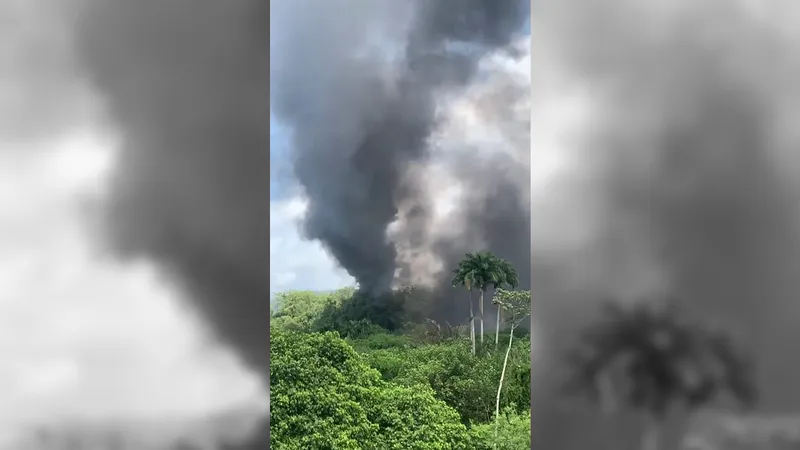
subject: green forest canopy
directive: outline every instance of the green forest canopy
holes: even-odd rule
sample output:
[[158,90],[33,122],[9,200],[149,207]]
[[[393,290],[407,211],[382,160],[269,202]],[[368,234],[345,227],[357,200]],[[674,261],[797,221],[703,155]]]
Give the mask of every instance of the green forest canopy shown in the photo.
[[270,318],[271,368],[271,438],[276,450],[309,449],[478,449],[522,450],[530,447],[530,341],[522,334],[513,347],[503,386],[501,404],[503,411],[495,438],[494,416],[495,398],[505,349],[496,352],[493,345],[483,346],[476,355],[471,355],[469,339],[463,328],[446,326],[424,320],[403,322],[403,310],[391,299],[384,299],[376,306],[350,288],[329,293],[293,291],[276,295]]

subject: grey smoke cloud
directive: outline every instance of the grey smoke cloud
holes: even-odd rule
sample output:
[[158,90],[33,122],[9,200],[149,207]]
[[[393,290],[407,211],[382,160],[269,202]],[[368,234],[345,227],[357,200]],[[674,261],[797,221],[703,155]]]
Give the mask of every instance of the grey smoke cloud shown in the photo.
[[122,256],[152,259],[188,292],[185,297],[226,343],[237,349],[242,359],[268,381],[267,329],[269,286],[267,273],[269,237],[268,130],[268,3],[259,1],[139,1],[87,0],[79,21],[77,45],[81,63],[102,96],[108,113],[120,130],[122,147],[106,209],[109,240]]
[[[396,271],[401,280],[409,276],[413,264],[398,257],[398,242],[411,254],[436,254],[449,262],[470,245],[451,241],[431,243],[431,197],[437,194],[423,189],[413,169],[428,162],[433,151],[432,136],[442,120],[438,107],[440,97],[463,92],[472,83],[482,57],[495,51],[515,49],[512,44],[528,16],[528,5],[525,1],[509,0],[489,2],[471,1],[409,2],[351,0],[345,2],[311,1],[274,3],[272,13],[279,26],[274,26],[272,62],[273,111],[293,132],[294,172],[309,202],[304,231],[309,239],[318,239],[367,292],[384,292],[396,279]],[[525,207],[511,201],[508,207],[481,209],[495,196],[505,199],[503,168],[499,163],[479,172],[475,169],[487,162],[475,158],[451,168],[477,180],[469,188],[477,213],[469,226],[491,238],[492,220],[502,222],[501,215],[524,224],[513,229],[522,237],[528,236]],[[527,252],[520,252],[521,272],[527,272]],[[521,191],[518,177],[510,192]],[[386,236],[390,223],[394,226],[391,239]]]
[[[268,382],[268,216],[268,97],[272,86],[272,110],[294,131],[295,173],[311,203],[305,233],[324,242],[333,255],[369,290],[387,289],[397,266],[396,249],[384,239],[399,204],[412,204],[420,219],[399,227],[401,233],[415,223],[425,225],[429,211],[425,196],[405,175],[410,163],[426,161],[428,137],[437,125],[436,96],[460,91],[472,80],[482,56],[507,46],[528,15],[525,1],[470,2],[267,2],[243,0],[235,2],[86,0],[78,24],[77,54],[94,87],[98,88],[112,123],[118,125],[122,146],[106,209],[109,241],[122,257],[151,259],[186,290],[185,300]],[[509,202],[509,212],[523,215],[524,202]],[[267,16],[283,33],[268,34]],[[514,250],[521,254],[527,246],[522,244]],[[360,44],[378,42],[371,49]]]
[[0,135],[6,143],[35,144],[42,140],[52,139],[67,131],[94,113],[91,96],[81,78],[79,68],[75,61],[73,42],[74,14],[68,13],[73,2],[53,2],[45,0],[27,1],[8,0],[0,3],[0,115],[3,119],[0,125]]
[[583,248],[564,246],[558,251],[544,245],[545,238],[537,236],[531,257],[539,284],[535,287],[539,301],[532,315],[541,353],[534,364],[533,419],[534,445],[553,449],[578,448],[592,433],[576,434],[601,420],[588,414],[582,418],[559,411],[552,387],[559,375],[554,358],[594,313],[591,301],[608,295],[628,300],[669,292],[706,317],[732,325],[756,355],[764,410],[785,411],[800,407],[800,392],[792,382],[800,373],[800,367],[788,354],[798,335],[791,318],[796,315],[800,283],[797,171],[796,97],[800,50],[791,36],[792,24],[773,12],[793,16],[785,3],[771,2],[756,11],[750,3],[717,1],[657,3],[620,0],[613,2],[545,2],[535,16],[533,29],[541,28],[542,41],[569,77],[592,93],[596,112],[584,128],[569,130],[581,138],[572,150],[579,156],[559,186],[565,191],[563,209],[585,205]]

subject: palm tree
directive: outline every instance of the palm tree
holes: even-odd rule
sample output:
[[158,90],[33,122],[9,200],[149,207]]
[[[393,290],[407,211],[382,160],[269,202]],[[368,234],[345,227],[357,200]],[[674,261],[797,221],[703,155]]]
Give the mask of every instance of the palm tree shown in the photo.
[[737,349],[728,335],[720,330],[712,330],[679,317],[677,309],[671,306],[661,307],[643,303],[627,308],[612,304],[605,305],[606,319],[588,329],[581,337],[581,346],[569,358],[576,376],[567,388],[590,394],[594,399],[607,400],[611,392],[602,392],[601,386],[612,375],[623,375],[626,381],[626,389],[622,400],[634,409],[646,412],[649,424],[643,436],[643,450],[658,450],[660,435],[667,414],[674,406],[682,404],[691,412],[709,404],[721,394],[727,393],[745,407],[753,406],[756,396],[749,362]]
[[496,291],[493,299],[493,303],[496,307],[496,321],[495,344],[495,349],[497,349],[499,342],[499,333],[501,322],[501,318],[503,307],[497,300],[498,288],[506,285],[513,289],[517,287],[519,283],[517,271],[510,263],[505,260],[496,257],[496,264],[500,267],[500,271],[502,277],[495,286]]
[[473,356],[476,352],[475,327],[474,318],[475,320],[472,297],[472,290],[476,283],[475,278],[475,273],[473,269],[464,262],[467,260],[462,260],[454,271],[454,277],[451,284],[455,287],[460,286],[467,288],[469,298],[470,332],[471,349]]
[[486,290],[491,286],[500,286],[504,284],[509,280],[516,284],[517,279],[516,271],[508,272],[513,269],[510,264],[495,256],[491,252],[485,251],[474,253],[467,253],[454,272],[457,278],[462,274],[469,274],[473,287],[477,288],[480,292],[479,314],[480,322],[480,329],[479,329],[481,344],[483,344],[484,336],[484,300]]

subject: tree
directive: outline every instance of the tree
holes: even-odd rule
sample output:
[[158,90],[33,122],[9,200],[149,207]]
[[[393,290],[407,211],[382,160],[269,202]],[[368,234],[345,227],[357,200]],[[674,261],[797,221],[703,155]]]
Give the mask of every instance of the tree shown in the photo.
[[476,437],[476,450],[518,450],[531,448],[531,418],[530,409],[520,413],[510,407],[506,407],[501,413],[499,424],[495,423],[479,424],[474,426],[471,430]]
[[[500,272],[503,276],[503,277],[496,286],[496,288],[506,285],[514,289],[518,286],[519,282],[518,279],[518,275],[515,268],[508,262],[498,257],[496,262],[500,267]],[[499,342],[499,333],[501,326],[501,322],[502,308],[494,298],[493,301],[496,307],[496,321],[495,344],[495,349],[497,349]]]
[[467,260],[462,260],[454,271],[454,277],[452,283],[454,287],[461,286],[467,289],[469,298],[470,332],[471,351],[473,355],[476,353],[475,320],[472,296],[472,291],[476,283],[477,272],[476,274],[475,269],[466,263]]
[[344,288],[333,292],[326,293],[310,291],[290,291],[277,293],[271,301],[270,316],[270,326],[295,331],[310,331],[315,328],[315,324],[326,311],[339,308],[356,294],[355,288]]
[[506,320],[510,328],[508,347],[505,355],[497,391],[495,410],[495,419],[496,433],[499,433],[500,407],[500,398],[509,357],[511,351],[515,329],[530,315],[531,307],[531,291],[510,291],[498,289],[495,296],[498,307],[504,309],[507,313]]
[[[455,276],[453,285],[466,285],[470,293],[470,308],[472,308],[471,291],[473,287],[479,289],[480,293],[479,311],[480,325],[479,329],[481,344],[483,344],[484,336],[484,300],[486,290],[491,286],[497,287],[513,281],[515,285],[517,281],[517,273],[510,264],[488,252],[488,251],[473,253],[467,253],[454,271]],[[469,287],[465,284],[463,280],[469,280]]]
[[673,305],[655,305],[641,302],[626,309],[612,303],[604,305],[605,317],[582,334],[579,347],[568,356],[575,375],[567,387],[570,391],[588,393],[593,399],[602,401],[616,394],[600,388],[614,375],[621,375],[626,384],[621,400],[633,409],[644,411],[648,418],[648,426],[643,435],[643,450],[656,450],[659,446],[660,432],[668,413],[674,406],[683,405],[690,413],[708,404],[725,392],[745,407],[752,407],[756,399],[750,363],[738,350],[728,335],[722,330],[702,326],[681,316]]
[[[410,387],[422,385],[431,387],[437,397],[459,412],[463,423],[490,423],[494,422],[497,384],[501,372],[504,353],[482,352],[472,356],[469,344],[458,340],[445,341],[434,345],[426,344],[408,345],[409,339],[404,341],[376,339],[379,335],[369,337],[353,341],[352,345],[363,354],[366,361],[380,372],[385,380]],[[530,339],[520,339],[521,332],[517,330],[506,370],[500,408],[514,406],[521,414],[530,406]]]
[[322,333],[302,333],[271,329],[270,396],[271,400],[270,447],[279,450],[358,450],[364,448],[395,450],[435,450],[442,449],[465,450],[473,448],[472,439],[456,411],[435,398],[431,390],[421,386],[407,387],[383,381],[379,372],[371,368],[358,353],[334,332]]

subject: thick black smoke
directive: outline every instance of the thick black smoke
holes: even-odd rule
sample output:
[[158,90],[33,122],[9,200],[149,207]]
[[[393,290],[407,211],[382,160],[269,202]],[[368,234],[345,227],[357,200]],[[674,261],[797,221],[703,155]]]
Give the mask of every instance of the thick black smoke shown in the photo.
[[187,298],[224,341],[236,348],[244,360],[268,381],[268,328],[269,166],[268,3],[260,0],[208,1],[187,0],[149,1],[87,0],[80,17],[78,48],[86,69],[105,99],[108,112],[120,129],[123,145],[108,205],[108,222],[113,243],[123,255],[153,259],[186,288]]
[[[482,58],[489,53],[512,48],[513,39],[528,18],[529,6],[525,0],[368,1],[292,1],[274,2],[272,12],[275,19],[272,79],[274,113],[293,131],[294,172],[309,202],[305,225],[306,237],[319,240],[367,293],[378,293],[388,290],[397,277],[403,278],[409,267],[398,261],[397,242],[402,242],[411,253],[435,252],[449,264],[466,249],[474,252],[469,243],[453,245],[446,241],[432,246],[427,238],[431,225],[431,196],[410,173],[414,164],[424,164],[431,155],[431,135],[440,123],[437,107],[440,96],[462,92],[472,82]],[[467,156],[468,164],[459,170],[478,181],[467,189],[476,195],[465,195],[477,218],[468,222],[475,232],[484,231],[491,249],[495,238],[512,229],[522,239],[528,237],[524,202],[516,202],[504,188],[506,167]],[[494,209],[488,206],[495,195],[508,201]],[[520,270],[527,273],[527,252],[517,252],[523,265]],[[390,240],[387,234],[389,226],[400,218]],[[514,249],[526,248],[525,243],[516,242]],[[508,190],[515,193],[520,190],[518,183]],[[514,220],[506,225],[503,215]],[[372,54],[367,43],[375,46]],[[474,168],[486,167],[482,173]]]
[[[85,0],[79,27],[78,51],[88,72],[105,99],[109,114],[120,129],[123,144],[108,206],[110,238],[121,255],[153,259],[187,289],[186,298],[242,357],[268,380],[268,225],[269,209],[268,158],[269,91],[275,113],[292,129],[295,173],[310,201],[306,230],[309,237],[319,239],[367,291],[382,291],[390,286],[398,263],[396,249],[386,239],[387,227],[396,217],[399,205],[412,206],[401,233],[428,222],[427,193],[417,187],[405,172],[412,163],[426,161],[431,133],[437,125],[437,96],[456,93],[471,83],[482,55],[507,47],[529,14],[525,0],[477,1],[294,1],[270,2],[252,0],[216,1],[181,0],[157,1]],[[504,188],[476,197],[475,209],[497,195],[510,200],[500,209],[524,218],[524,201],[514,202]],[[503,167],[496,165],[486,170],[477,186],[503,186]],[[473,221],[476,228],[500,218],[488,213]],[[281,23],[282,33],[268,34],[270,16]],[[528,245],[515,246],[518,253]]]
[[[534,447],[553,449],[594,448],[623,448],[627,432],[586,413],[583,417],[561,410],[554,387],[559,377],[557,355],[574,337],[581,324],[595,316],[591,301],[608,296],[629,300],[667,292],[703,316],[732,326],[756,355],[763,410],[784,411],[800,408],[800,391],[796,384],[800,367],[790,350],[800,337],[794,324],[800,295],[800,239],[797,164],[796,102],[800,72],[800,48],[789,34],[794,27],[779,18],[793,15],[776,1],[757,7],[740,2],[704,2],[558,1],[543,3],[533,27],[542,29],[543,44],[555,55],[566,75],[592,93],[596,112],[586,126],[570,131],[581,137],[574,177],[555,187],[569,193],[558,201],[596,210],[582,218],[592,223],[582,249],[533,247],[536,303],[533,319],[537,335],[532,402]],[[598,423],[612,439],[605,445],[591,429]]]

